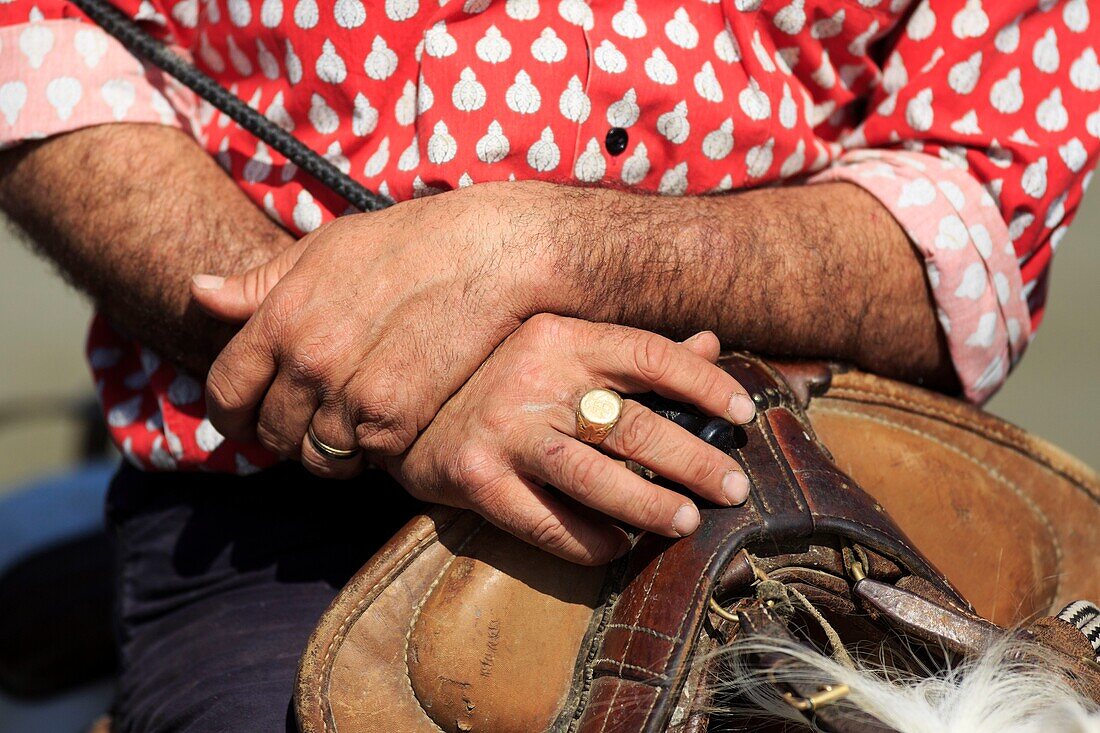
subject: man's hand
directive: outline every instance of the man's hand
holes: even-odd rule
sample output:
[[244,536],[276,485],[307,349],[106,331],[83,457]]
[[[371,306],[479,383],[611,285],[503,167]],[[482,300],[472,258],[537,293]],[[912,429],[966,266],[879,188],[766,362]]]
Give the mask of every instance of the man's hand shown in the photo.
[[199,304],[216,317],[239,322],[257,314],[216,361],[207,386],[211,420],[224,434],[242,439],[256,433],[267,447],[326,476],[351,476],[360,464],[324,458],[305,437],[311,424],[318,439],[337,449],[361,448],[378,455],[398,455],[509,332],[530,315],[545,312],[628,325],[679,337],[702,329],[714,330],[726,345],[766,353],[845,360],[878,373],[947,386],[954,380],[919,258],[898,225],[874,198],[847,183],[801,186],[712,197],[666,198],[534,182],[485,184],[401,204],[379,213],[346,217],[321,228],[276,259],[237,278],[197,278],[191,290]]
[[538,311],[544,246],[526,220],[535,202],[526,200],[520,187],[503,197],[489,196],[500,188],[477,187],[401,204],[377,213],[347,216],[319,228],[268,265],[227,281],[202,275],[194,279],[192,292],[201,306],[225,319],[250,319],[213,364],[207,379],[208,413],[213,425],[229,438],[246,439],[254,436],[279,456],[297,458],[319,475],[348,476],[359,470],[359,461],[338,461],[322,456],[305,437],[310,426],[319,440],[338,449],[362,448],[368,455],[397,455],[404,452],[441,406],[524,319]]
[[566,559],[586,564],[603,564],[627,550],[627,538],[612,520],[672,538],[694,532],[700,519],[697,508],[687,497],[648,482],[605,453],[631,460],[721,506],[739,504],[746,499],[750,482],[731,457],[633,400],[625,399],[620,420],[597,449],[576,439],[575,410],[583,393],[596,386],[627,393],[653,392],[697,406],[704,413],[739,422],[751,420],[755,408],[742,387],[727,373],[713,364],[720,347],[713,333],[701,333],[681,345],[646,331],[539,314],[518,328],[443,407],[407,453],[384,462],[411,494],[428,501],[473,509],[504,530]]

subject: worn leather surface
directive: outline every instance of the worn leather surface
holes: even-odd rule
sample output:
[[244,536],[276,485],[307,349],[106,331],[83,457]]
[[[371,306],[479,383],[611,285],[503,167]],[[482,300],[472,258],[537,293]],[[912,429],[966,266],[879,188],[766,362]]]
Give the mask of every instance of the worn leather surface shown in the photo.
[[295,704],[302,732],[341,731],[412,733],[419,731],[493,731],[497,733],[544,730],[571,691],[576,658],[601,593],[608,568],[583,568],[542,553],[518,541],[468,512],[433,506],[428,514],[413,519],[349,584],[323,616],[300,664]]
[[[507,733],[548,728],[570,690],[559,682],[556,691],[547,682],[569,680],[575,667],[577,648],[562,650],[562,639],[582,639],[590,623],[593,608],[600,600],[604,582],[601,572],[576,574],[565,563],[485,524],[473,535],[430,592],[408,636],[409,675],[413,691],[432,721],[448,733],[477,729]],[[508,708],[494,704],[497,699],[511,699]],[[504,609],[508,615],[485,612],[489,609]]]
[[[806,369],[789,392],[771,384],[769,369],[751,365],[743,381],[766,402],[752,434],[715,436],[752,466],[785,465],[771,451],[782,451],[790,468],[754,475],[753,501],[740,512],[712,517],[708,508],[694,544],[643,537],[627,566],[591,570],[532,555],[471,514],[438,508],[415,521],[355,577],[321,621],[302,662],[296,703],[302,731],[431,731],[660,730],[663,717],[679,715],[687,730],[705,730],[705,717],[691,717],[691,665],[677,665],[704,623],[705,586],[743,586],[745,569],[722,554],[754,542],[761,558],[798,551],[798,568],[787,569],[787,578],[823,592],[822,601],[842,597],[832,578],[844,571],[838,552],[819,534],[856,536],[871,548],[872,577],[890,585],[909,573],[929,577],[921,592],[950,602],[969,619],[967,609],[910,548],[893,540],[896,535],[874,501],[860,499],[797,417],[810,396],[809,418],[840,466],[868,489],[983,613],[1001,622],[1016,622],[1066,598],[1097,596],[1095,575],[1084,571],[1099,543],[1100,495],[1094,475],[1053,448],[969,407],[918,390],[857,373],[836,375],[826,393],[827,373]],[[805,483],[832,488],[806,497]],[[778,547],[781,537],[803,547]]]
[[907,385],[856,372],[835,375],[829,392],[811,402],[808,414],[820,439],[828,446],[839,467],[855,479],[884,506],[914,542],[949,578],[982,616],[1005,626],[1059,609],[1077,598],[1100,598],[1100,578],[1095,560],[1100,542],[1100,481],[1089,468],[1045,441],[966,404]]

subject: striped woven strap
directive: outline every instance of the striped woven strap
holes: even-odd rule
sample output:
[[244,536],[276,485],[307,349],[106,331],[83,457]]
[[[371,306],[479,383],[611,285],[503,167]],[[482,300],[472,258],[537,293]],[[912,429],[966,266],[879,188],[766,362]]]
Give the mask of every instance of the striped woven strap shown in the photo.
[[1057,618],[1074,625],[1088,640],[1096,653],[1097,661],[1100,662],[1100,608],[1088,601],[1078,600],[1067,605],[1062,611],[1057,614]]

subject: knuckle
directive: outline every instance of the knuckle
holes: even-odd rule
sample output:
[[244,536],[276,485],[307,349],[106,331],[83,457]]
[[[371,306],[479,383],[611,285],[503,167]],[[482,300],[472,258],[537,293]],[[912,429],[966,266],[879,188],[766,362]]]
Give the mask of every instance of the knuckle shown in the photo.
[[618,443],[624,455],[632,457],[650,453],[658,436],[659,430],[659,423],[652,419],[642,410],[632,411],[615,427],[611,434],[618,432]]
[[398,455],[410,447],[418,434],[411,415],[398,402],[393,392],[375,387],[360,394],[353,409],[356,425],[356,438],[360,447],[368,453],[383,455]]
[[532,543],[540,547],[553,551],[561,551],[567,548],[570,544],[571,537],[568,531],[558,518],[552,515],[546,515],[538,520],[529,531],[529,536]]
[[243,274],[242,287],[245,297],[249,302],[257,304],[262,303],[268,290],[265,286],[266,280],[265,274],[269,268],[265,266],[261,266],[250,269]]
[[510,382],[514,385],[516,393],[524,395],[543,395],[546,390],[546,370],[545,365],[532,358],[521,357],[510,377]]
[[701,385],[700,394],[721,394],[732,391],[725,386],[733,379],[717,365],[708,365],[703,368],[700,380]]
[[568,472],[568,478],[572,486],[576,487],[587,495],[594,493],[595,489],[600,486],[606,473],[606,460],[601,454],[586,455],[582,454],[574,457]]
[[297,383],[315,385],[325,384],[333,373],[335,364],[333,357],[326,351],[320,351],[300,345],[292,350],[282,365],[286,370],[290,378]]
[[634,517],[634,521],[643,527],[654,527],[666,524],[671,525],[671,517],[665,522],[664,511],[664,505],[660,491],[654,486],[650,486],[638,496],[636,500],[631,503],[631,512]]
[[502,407],[486,407],[481,417],[480,424],[481,429],[488,435],[495,436],[502,436],[509,435],[512,431],[513,425],[516,421],[516,417],[513,409],[506,409]]
[[563,470],[570,455],[568,440],[564,436],[560,437],[548,437],[543,439],[538,447],[538,459],[552,474],[560,476],[564,474]]
[[717,456],[711,455],[710,451],[700,451],[697,457],[688,461],[688,479],[696,487],[701,487],[716,483],[715,478],[718,473],[725,470],[724,463]]
[[489,450],[477,443],[469,442],[454,452],[447,468],[447,473],[450,479],[456,484],[464,487],[468,495],[472,498],[476,496],[499,479],[500,471],[494,458]]
[[671,342],[655,334],[647,333],[637,333],[633,352],[635,367],[639,374],[649,382],[657,383],[662,382],[670,367],[671,359]]
[[546,313],[539,313],[526,320],[519,330],[523,337],[529,339],[533,342],[539,344],[551,343],[561,338],[566,333],[568,320],[560,316]]
[[384,428],[379,428],[376,424],[362,423],[356,427],[356,439],[359,446],[366,454],[378,456],[398,456],[408,450],[415,440],[416,436],[415,430],[402,424]]
[[300,442],[289,439],[286,435],[275,428],[262,414],[256,426],[256,436],[259,442],[268,450],[283,458],[295,457],[300,451]]
[[260,295],[259,288],[263,286],[258,272],[251,278],[251,282],[246,280],[245,286],[254,290],[250,293],[255,297],[259,297],[262,304],[257,318],[258,326],[266,339],[271,343],[278,343],[289,326],[295,322],[301,313],[300,303],[297,298],[291,296],[287,288],[282,288],[265,299]]
[[244,401],[243,397],[234,386],[233,380],[223,359],[218,358],[212,366],[207,376],[206,391],[208,404],[222,411],[232,411],[244,407]]

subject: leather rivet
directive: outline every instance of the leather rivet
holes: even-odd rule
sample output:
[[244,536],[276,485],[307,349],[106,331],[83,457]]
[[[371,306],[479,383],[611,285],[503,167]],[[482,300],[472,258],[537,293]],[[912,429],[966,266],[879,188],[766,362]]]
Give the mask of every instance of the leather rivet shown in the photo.
[[764,394],[757,392],[751,395],[754,402],[758,407],[763,407],[767,405],[767,400]]

